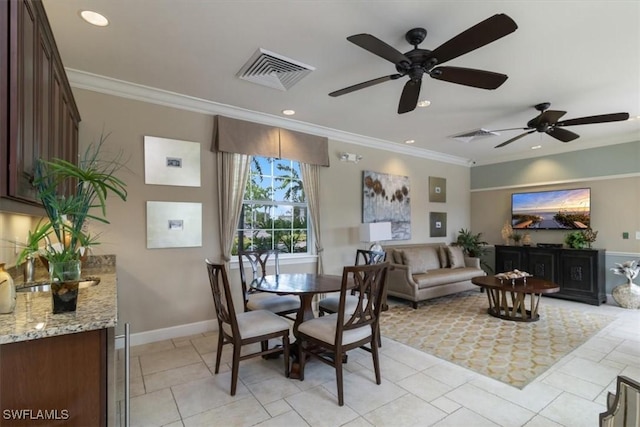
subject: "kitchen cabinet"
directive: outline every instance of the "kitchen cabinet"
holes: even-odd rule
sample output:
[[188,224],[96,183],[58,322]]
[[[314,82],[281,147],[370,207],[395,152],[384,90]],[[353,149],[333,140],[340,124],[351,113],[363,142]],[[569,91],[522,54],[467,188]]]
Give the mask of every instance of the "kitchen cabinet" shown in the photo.
[[560,286],[560,292],[546,296],[568,299],[598,306],[606,301],[605,285],[605,250],[595,249],[544,248],[540,247],[510,246],[496,245],[495,254],[496,261],[495,272],[501,272],[510,271],[516,269],[527,272],[537,277],[554,282]]
[[[115,328],[117,324],[117,284],[115,255],[96,256],[92,254],[83,264],[83,276],[101,278],[98,284],[79,290],[77,311],[73,313],[52,314],[51,295],[49,291],[23,292],[24,283],[17,284],[16,308],[12,314],[0,316],[0,427],[11,426],[110,426],[119,425],[116,413],[116,373]],[[47,273],[43,266],[38,266],[35,277],[46,277]]]
[[0,197],[7,198],[30,204],[38,203],[32,184],[34,167],[38,159],[62,158],[77,163],[78,129],[80,118],[49,24],[44,8],[40,0],[10,0],[0,2],[0,25],[3,41],[0,45],[0,124],[9,131],[0,135],[0,161],[3,166],[0,178]]
[[108,422],[108,388],[107,373],[112,362],[114,335],[113,328],[108,328],[14,343],[0,346],[0,375],[2,379],[0,386],[0,406],[3,410],[0,426],[46,426],[56,424],[68,426],[106,426]]

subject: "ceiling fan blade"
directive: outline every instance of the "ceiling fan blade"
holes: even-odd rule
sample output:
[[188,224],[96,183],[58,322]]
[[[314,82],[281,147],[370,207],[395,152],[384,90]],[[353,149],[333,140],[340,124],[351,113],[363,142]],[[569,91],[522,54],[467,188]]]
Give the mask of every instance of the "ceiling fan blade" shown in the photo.
[[436,68],[429,74],[432,78],[449,82],[478,88],[489,89],[496,89],[506,81],[509,76],[502,74],[488,71],[466,68],[444,66]]
[[630,114],[626,113],[611,113],[613,114],[608,114],[592,116],[585,117],[567,120],[557,123],[557,126],[568,126],[588,124],[602,123],[628,120]]
[[528,125],[532,127],[536,127],[542,123],[555,124],[559,118],[566,114],[566,111],[551,110],[544,111],[538,116],[530,121]]
[[529,131],[524,133],[517,136],[498,145],[493,148],[498,148],[503,147],[525,136],[534,132],[535,132],[535,130],[531,130]]
[[547,132],[546,133],[554,138],[566,143],[579,138],[579,135],[575,133],[562,128],[555,127]]
[[398,114],[402,114],[411,111],[415,109],[419,98],[422,79],[418,80],[410,80],[405,84],[400,100],[398,108]]
[[347,37],[347,40],[372,53],[395,64],[403,62],[410,64],[411,62],[404,54],[377,38],[369,34],[358,34]]
[[400,74],[394,74],[392,75],[386,76],[378,78],[347,87],[333,92],[329,93],[329,96],[335,97],[349,93],[358,90],[365,88],[388,81],[397,79],[403,76]]
[[528,130],[531,128],[516,127],[518,128],[510,128],[502,129],[488,130],[488,132],[498,132],[516,130]]
[[469,52],[479,48],[507,35],[513,32],[518,28],[516,23],[506,14],[497,14],[470,28],[451,39],[432,51],[430,56],[436,58],[438,65]]

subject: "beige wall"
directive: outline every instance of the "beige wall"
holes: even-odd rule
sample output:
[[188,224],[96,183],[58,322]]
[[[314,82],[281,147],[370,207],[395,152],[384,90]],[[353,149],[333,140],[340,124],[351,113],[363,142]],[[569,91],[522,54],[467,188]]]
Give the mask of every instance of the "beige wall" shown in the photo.
[[[504,224],[510,219],[511,210],[511,194],[516,192],[588,187],[591,188],[591,206],[592,228],[598,232],[597,240],[592,247],[605,249],[610,252],[640,253],[640,240],[635,240],[635,232],[640,230],[640,216],[637,211],[640,204],[640,177],[623,177],[594,180],[587,180],[555,185],[518,187],[484,191],[475,191],[471,193],[471,226],[474,231],[483,233],[483,237],[491,244],[501,244],[502,240],[500,232]],[[540,243],[563,243],[567,231],[555,230],[530,231],[533,244]],[[622,232],[629,232],[629,239],[623,239]]]
[[[107,201],[107,217],[112,224],[102,227],[92,226],[91,232],[102,231],[101,244],[94,249],[96,254],[116,254],[119,298],[119,323],[129,322],[133,333],[155,330],[214,319],[214,311],[203,260],[208,257],[216,260],[220,255],[217,226],[218,219],[215,198],[216,179],[214,156],[209,150],[213,123],[212,115],[192,112],[76,89],[74,93],[82,116],[80,131],[81,149],[99,136],[103,129],[111,133],[107,146],[115,151],[122,148],[129,157],[127,170],[118,175],[126,182],[129,195],[126,203],[114,198]],[[323,168],[321,175],[321,209],[325,272],[339,274],[343,265],[353,263],[355,249],[368,245],[358,241],[358,228],[361,221],[362,189],[362,171],[367,170],[409,176],[411,186],[412,242],[451,241],[460,228],[469,226],[469,168],[330,140],[330,168]],[[145,185],[143,139],[146,135],[197,142],[201,143],[201,188]],[[198,248],[146,249],[146,201],[201,202],[203,209],[203,246]],[[2,239],[25,235],[31,218],[4,213],[0,215]],[[429,239],[428,215],[430,211],[448,212],[447,238]],[[447,203],[428,203],[428,179],[429,175],[447,178]],[[293,264],[284,258],[281,268],[283,272],[314,271],[315,264],[308,261]],[[336,154],[342,150],[360,154],[365,158],[357,164],[340,162]],[[239,274],[232,264],[229,276],[238,289]],[[3,255],[10,265],[16,260],[10,248],[5,248]]]
[[[330,140],[330,153],[331,167],[323,171],[321,183],[323,235],[325,271],[334,274],[339,272],[340,266],[354,261],[354,251],[358,248],[365,248],[369,245],[358,241],[358,229],[362,219],[362,175],[364,170],[407,176],[410,182],[411,212],[411,240],[404,242],[452,242],[460,228],[469,226],[469,168],[461,166],[456,166],[426,159],[395,154],[390,152]],[[428,176],[442,177],[446,179],[447,195],[447,203],[428,203]],[[429,238],[429,213],[431,212],[447,212],[447,238]],[[337,153],[346,152],[361,154],[364,158],[358,163],[340,162]]]

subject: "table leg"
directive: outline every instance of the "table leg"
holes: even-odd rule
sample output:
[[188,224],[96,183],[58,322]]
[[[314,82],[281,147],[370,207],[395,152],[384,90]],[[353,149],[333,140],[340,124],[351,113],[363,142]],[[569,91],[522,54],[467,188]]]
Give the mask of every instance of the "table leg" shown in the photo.
[[299,325],[303,322],[314,318],[315,317],[312,306],[313,296],[312,294],[302,294],[300,297],[301,302],[299,311],[297,312],[293,327],[293,333],[296,340],[291,345],[290,352],[290,356],[292,360],[290,372],[290,378],[295,379],[300,379],[300,365],[298,357],[298,352],[297,333]]

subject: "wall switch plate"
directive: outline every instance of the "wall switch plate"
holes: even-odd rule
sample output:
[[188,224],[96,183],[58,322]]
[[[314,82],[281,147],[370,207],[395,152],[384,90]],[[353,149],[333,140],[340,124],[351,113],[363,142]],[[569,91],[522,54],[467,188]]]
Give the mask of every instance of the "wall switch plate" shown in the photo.
[[622,234],[622,238],[625,239],[629,239],[629,233],[627,232],[623,232]]
[[635,236],[636,240],[640,240],[640,231],[636,231]]

